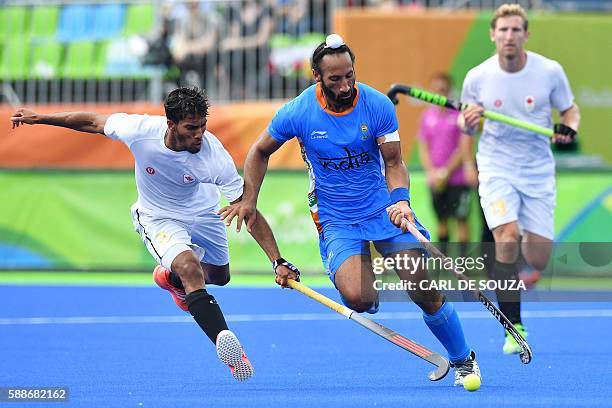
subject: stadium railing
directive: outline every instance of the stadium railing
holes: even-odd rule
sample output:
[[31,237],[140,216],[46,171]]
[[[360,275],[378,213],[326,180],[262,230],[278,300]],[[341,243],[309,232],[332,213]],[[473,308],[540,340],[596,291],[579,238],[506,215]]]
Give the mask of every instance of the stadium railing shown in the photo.
[[[153,45],[157,43],[164,49],[175,51],[176,43],[172,34],[165,40],[161,35],[164,22],[169,27],[181,27],[189,10],[187,2],[169,2],[161,0],[73,1],[11,0],[0,2],[0,103],[33,104],[85,102],[90,103],[118,103],[140,101],[159,102],[167,90],[177,85],[198,85],[204,87],[215,102],[293,98],[311,82],[308,58],[315,47],[331,29],[334,10],[343,7],[393,7],[462,9],[494,8],[507,0],[332,0],[262,0],[255,23],[241,20],[241,2],[237,0],[210,0],[199,2],[199,10],[214,27],[218,40],[199,65],[191,66],[160,60]],[[223,41],[228,38],[236,21],[242,21],[241,30],[247,32],[250,24],[258,29],[267,17],[272,21],[272,29],[260,34],[266,38],[262,45],[239,51],[227,52],[222,49]],[[521,0],[516,2],[530,9],[593,10],[612,10],[612,0],[567,1],[563,0]]]

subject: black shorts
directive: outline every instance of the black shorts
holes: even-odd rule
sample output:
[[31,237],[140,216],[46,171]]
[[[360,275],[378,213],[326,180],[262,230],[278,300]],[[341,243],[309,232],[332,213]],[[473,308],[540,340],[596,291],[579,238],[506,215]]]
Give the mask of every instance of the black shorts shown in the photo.
[[471,200],[471,187],[459,185],[461,186],[447,186],[444,190],[437,192],[432,192],[432,201],[435,213],[439,219],[455,218],[459,220],[466,220],[470,212]]

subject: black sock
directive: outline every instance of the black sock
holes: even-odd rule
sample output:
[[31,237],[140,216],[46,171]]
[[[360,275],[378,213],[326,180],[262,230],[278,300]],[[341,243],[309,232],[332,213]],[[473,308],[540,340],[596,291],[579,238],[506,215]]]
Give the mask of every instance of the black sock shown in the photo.
[[495,247],[494,238],[491,230],[487,227],[485,219],[484,220],[484,213],[482,216],[483,221],[483,225],[481,233],[481,256],[483,256],[485,266],[489,275],[492,276],[492,270],[494,266],[495,258]]
[[[497,289],[496,294],[501,312],[514,324],[521,323],[521,306],[520,302],[521,296],[520,290],[503,290]],[[498,285],[502,286],[508,284],[504,281],[513,280],[518,280],[516,263],[509,264],[498,261],[496,261],[494,266],[493,275],[494,280],[498,281]]]
[[463,257],[467,257],[469,248],[469,243],[467,242],[460,242],[460,247],[459,245],[460,251],[460,256]]
[[447,236],[440,236],[438,240],[439,242],[440,251],[445,255],[448,256],[447,250],[448,252],[448,247],[449,237]]
[[228,327],[220,308],[213,296],[207,293],[206,289],[200,289],[187,294],[185,300],[194,319],[214,344],[216,341],[217,335],[223,330],[227,330]]
[[175,287],[178,288],[184,289],[184,287],[180,278],[177,274],[171,271],[170,272],[169,279],[171,284]]

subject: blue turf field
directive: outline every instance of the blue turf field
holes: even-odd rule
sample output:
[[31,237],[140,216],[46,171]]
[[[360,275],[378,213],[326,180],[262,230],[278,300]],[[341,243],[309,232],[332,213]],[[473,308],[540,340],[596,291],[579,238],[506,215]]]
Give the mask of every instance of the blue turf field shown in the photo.
[[[612,364],[610,341],[612,334],[612,303],[528,303],[524,307],[534,358],[530,365],[522,365],[517,356],[503,356],[501,332],[497,322],[477,303],[457,304],[468,337],[477,354],[483,373],[483,386],[478,392],[470,393],[452,386],[452,372],[440,382],[432,383],[425,377],[431,366],[300,294],[290,290],[233,288],[211,289],[227,316],[230,327],[237,333],[255,367],[255,378],[245,383],[237,383],[216,358],[212,344],[187,316],[175,307],[167,293],[152,287],[114,287],[0,286],[0,348],[2,356],[0,367],[0,386],[69,386],[71,402],[67,404],[4,404],[8,407],[66,406],[81,407],[481,407],[597,407],[612,406],[610,368]],[[427,329],[414,304],[387,303],[381,306],[382,315],[373,317],[389,327],[437,351],[443,350]],[[335,290],[320,291],[337,300]]]

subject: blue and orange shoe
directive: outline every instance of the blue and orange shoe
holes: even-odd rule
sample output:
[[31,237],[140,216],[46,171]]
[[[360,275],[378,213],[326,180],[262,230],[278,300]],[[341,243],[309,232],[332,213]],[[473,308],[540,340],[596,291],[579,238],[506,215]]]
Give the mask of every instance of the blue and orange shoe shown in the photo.
[[166,268],[158,264],[153,271],[153,279],[156,284],[161,288],[165,290],[169,291],[174,301],[178,307],[184,311],[188,312],[188,307],[185,301],[186,291],[182,288],[178,288],[172,285],[170,278],[170,271]]
[[220,360],[229,367],[232,374],[236,380],[243,381],[248,379],[253,376],[254,370],[241,345],[234,333],[229,330],[223,330],[217,335],[216,344],[217,354]]

